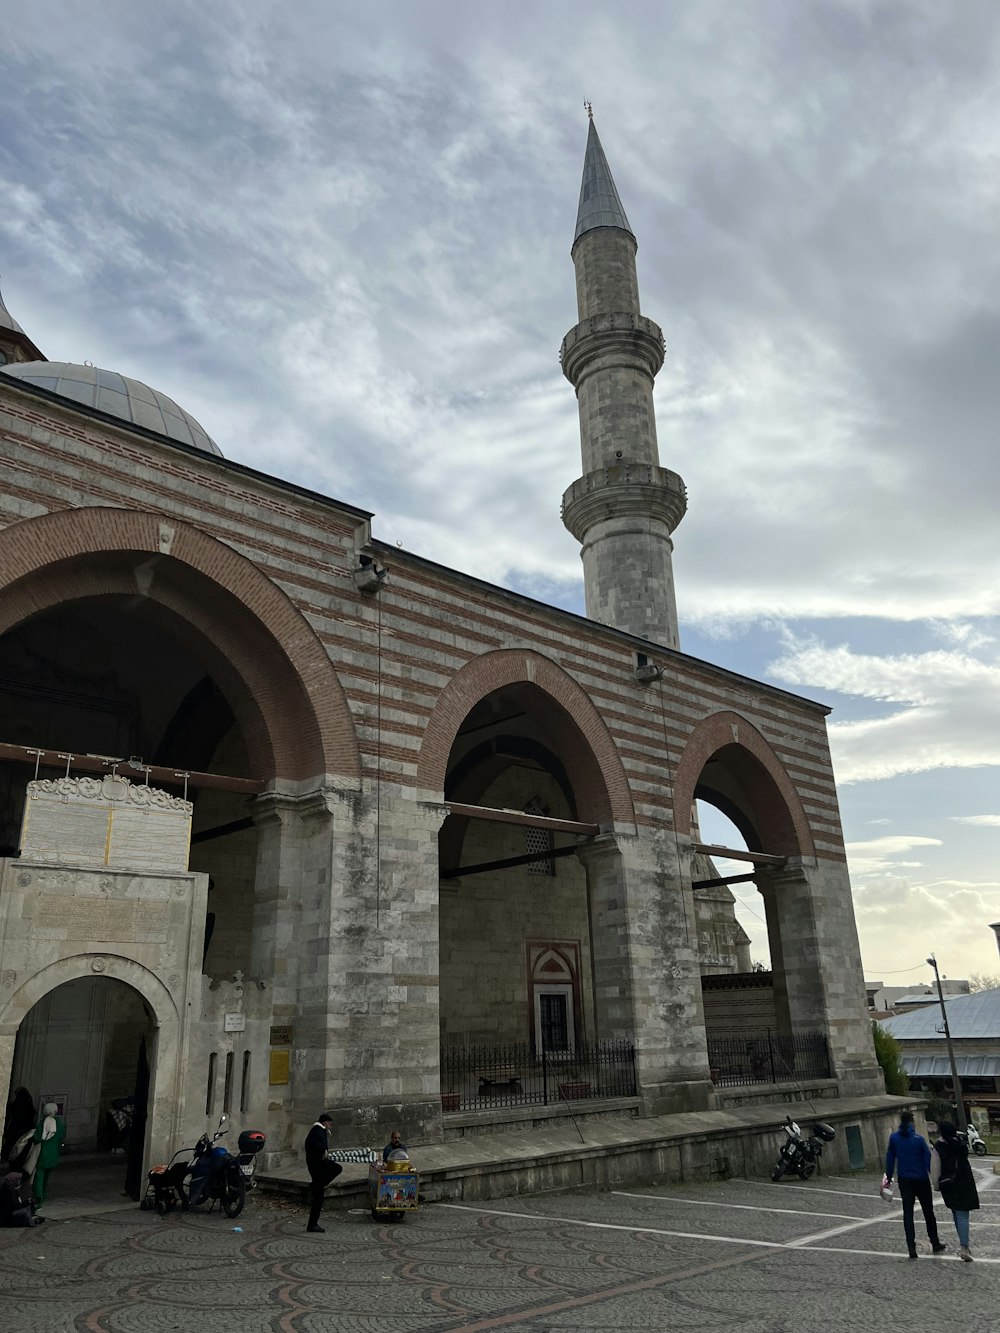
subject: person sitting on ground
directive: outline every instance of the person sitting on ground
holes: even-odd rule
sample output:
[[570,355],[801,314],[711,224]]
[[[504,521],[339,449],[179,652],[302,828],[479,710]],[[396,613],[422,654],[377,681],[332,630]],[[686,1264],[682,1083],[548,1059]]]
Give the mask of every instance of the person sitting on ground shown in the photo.
[[0,1227],[28,1227],[41,1224],[45,1219],[35,1216],[30,1200],[25,1198],[26,1183],[21,1172],[11,1171],[0,1179]]
[[383,1162],[386,1163],[392,1160],[401,1160],[408,1152],[407,1148],[401,1141],[400,1130],[392,1130],[390,1138],[390,1142],[383,1147],[382,1156]]

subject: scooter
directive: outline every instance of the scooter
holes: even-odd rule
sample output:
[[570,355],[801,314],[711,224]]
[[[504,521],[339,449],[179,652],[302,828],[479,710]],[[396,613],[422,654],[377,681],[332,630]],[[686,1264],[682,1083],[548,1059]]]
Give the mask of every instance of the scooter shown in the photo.
[[979,1156],[985,1156],[988,1152],[987,1146],[974,1124],[969,1123],[967,1131],[967,1141],[969,1150]]
[[784,1127],[786,1139],[780,1151],[778,1160],[772,1172],[772,1180],[777,1182],[787,1174],[796,1174],[803,1180],[809,1179],[816,1169],[823,1151],[823,1144],[835,1139],[835,1130],[825,1122],[815,1121],[809,1138],[803,1138],[798,1124],[787,1116]]

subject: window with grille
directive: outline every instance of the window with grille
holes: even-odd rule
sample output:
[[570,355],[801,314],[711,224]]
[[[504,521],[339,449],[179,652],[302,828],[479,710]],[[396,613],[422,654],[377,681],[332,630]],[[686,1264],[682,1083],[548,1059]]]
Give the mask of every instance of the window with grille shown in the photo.
[[[550,830],[527,826],[524,830],[526,854],[550,852],[553,848],[553,836]],[[555,875],[555,861],[547,858],[527,863],[528,873],[549,876]],[[546,813],[540,806],[533,802],[525,807],[525,814],[541,816]]]

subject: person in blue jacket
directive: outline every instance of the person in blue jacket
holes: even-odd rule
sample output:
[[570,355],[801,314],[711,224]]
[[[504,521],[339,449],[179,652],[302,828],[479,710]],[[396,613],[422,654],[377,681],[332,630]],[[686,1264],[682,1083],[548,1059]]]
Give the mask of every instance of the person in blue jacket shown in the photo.
[[930,1179],[931,1153],[926,1140],[915,1131],[913,1112],[904,1111],[901,1115],[899,1128],[891,1134],[886,1155],[885,1174],[890,1182],[895,1171],[898,1178],[900,1196],[903,1206],[903,1223],[909,1258],[918,1258],[915,1240],[914,1217],[914,1201],[919,1200],[933,1254],[940,1254],[948,1247],[940,1240],[933,1208],[932,1188]]

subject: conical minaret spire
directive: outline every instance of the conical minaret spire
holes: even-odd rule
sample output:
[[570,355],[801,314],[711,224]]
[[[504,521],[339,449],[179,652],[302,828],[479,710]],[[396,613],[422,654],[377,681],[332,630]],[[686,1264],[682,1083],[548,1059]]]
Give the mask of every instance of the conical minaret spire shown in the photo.
[[660,466],[652,395],[654,379],[664,359],[661,328],[640,313],[635,258],[637,247],[591,116],[572,254],[576,274],[579,323],[564,338],[560,356],[563,370],[578,395],[584,474],[563,496],[563,522],[581,544],[588,617],[666,646],[679,646],[672,568],[672,533],[685,513],[686,495],[680,476]]

